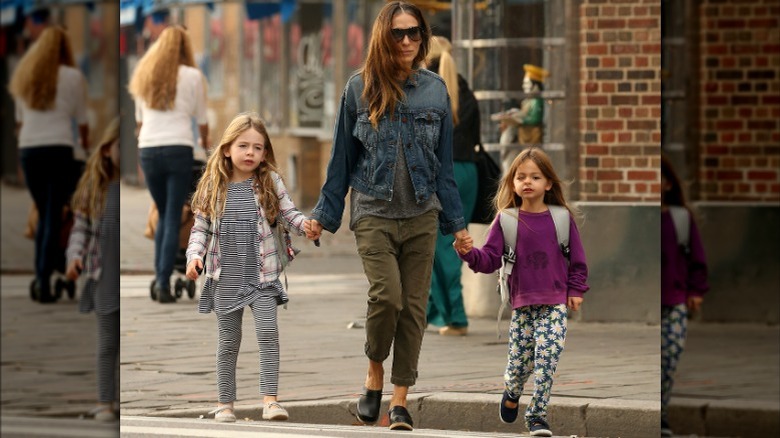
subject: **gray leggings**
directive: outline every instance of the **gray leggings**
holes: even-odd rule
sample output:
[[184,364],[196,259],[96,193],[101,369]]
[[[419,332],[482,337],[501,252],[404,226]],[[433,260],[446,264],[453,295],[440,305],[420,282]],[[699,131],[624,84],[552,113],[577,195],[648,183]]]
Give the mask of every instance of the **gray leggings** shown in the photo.
[[119,332],[120,314],[118,310],[104,315],[97,314],[98,330],[97,355],[97,372],[98,394],[99,402],[104,403],[110,403],[117,400],[116,384],[117,380],[119,359]]

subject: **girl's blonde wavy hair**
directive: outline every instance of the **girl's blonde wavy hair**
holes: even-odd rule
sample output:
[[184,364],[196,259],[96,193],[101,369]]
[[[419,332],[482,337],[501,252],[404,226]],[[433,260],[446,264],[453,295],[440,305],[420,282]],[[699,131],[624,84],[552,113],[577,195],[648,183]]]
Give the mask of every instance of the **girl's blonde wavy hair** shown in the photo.
[[364,86],[362,97],[368,105],[369,119],[373,127],[377,129],[380,118],[387,112],[393,114],[396,104],[403,100],[404,94],[399,78],[407,78],[411,73],[412,69],[401,60],[399,45],[392,36],[392,18],[399,13],[404,13],[414,16],[422,30],[422,37],[418,53],[413,62],[413,66],[419,65],[426,57],[428,50],[430,35],[430,29],[419,8],[412,4],[399,1],[394,1],[386,4],[380,11],[374,22],[365,63],[361,70]]
[[430,40],[430,47],[424,62],[429,65],[438,59],[439,60],[438,75],[441,76],[445,83],[450,99],[454,126],[459,124],[458,114],[459,106],[459,90],[458,75],[455,63],[451,54],[452,46],[449,40],[442,36],[432,36]]
[[45,29],[20,60],[9,83],[9,92],[15,97],[24,101],[30,108],[41,111],[54,108],[57,92],[58,73],[60,65],[75,66],[72,48],[68,37],[64,29],[59,26],[53,26]]
[[71,202],[73,211],[82,213],[91,220],[96,220],[102,213],[108,184],[119,177],[119,169],[115,167],[110,157],[106,156],[106,151],[112,146],[114,142],[119,140],[120,128],[119,117],[112,120],[106,128],[98,147],[93,150],[86,163],[85,170],[78,183]]
[[512,208],[520,207],[523,199],[514,192],[514,179],[520,165],[527,160],[532,160],[539,168],[541,172],[552,184],[551,189],[544,194],[544,203],[547,205],[558,205],[566,207],[573,216],[579,215],[579,211],[567,203],[564,197],[563,190],[563,183],[555,171],[548,155],[539,147],[532,146],[520,152],[513,161],[510,167],[501,180],[497,193],[494,200],[494,205],[497,212]]
[[140,60],[132,75],[128,88],[129,92],[136,98],[141,98],[150,108],[163,111],[172,109],[175,103],[177,86],[178,71],[180,65],[196,67],[191,42],[184,28],[175,24],[165,29]]
[[259,115],[254,112],[246,112],[237,115],[230,123],[226,129],[220,141],[219,146],[212,150],[207,162],[205,170],[192,197],[192,209],[208,217],[221,217],[224,210],[228,185],[232,177],[233,167],[231,159],[225,155],[233,143],[241,134],[249,129],[253,129],[262,135],[266,152],[264,161],[255,169],[253,177],[253,189],[257,195],[269,222],[273,223],[279,212],[279,202],[271,172],[278,172],[272,145],[266,129]]

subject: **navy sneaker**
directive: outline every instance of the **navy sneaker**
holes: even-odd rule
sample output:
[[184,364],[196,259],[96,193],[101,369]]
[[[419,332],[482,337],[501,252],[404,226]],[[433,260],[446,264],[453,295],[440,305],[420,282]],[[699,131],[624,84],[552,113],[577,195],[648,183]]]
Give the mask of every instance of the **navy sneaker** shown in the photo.
[[[519,409],[519,396],[515,397],[505,390],[502,397],[500,408],[500,419],[503,423],[510,424],[515,422],[517,418]],[[507,400],[518,405],[513,408],[507,407],[506,404]]]
[[661,419],[661,437],[672,437],[673,433],[670,428],[667,421],[665,419]]
[[530,435],[532,436],[549,437],[553,436],[548,424],[544,419],[540,418],[533,418],[529,423],[529,427]]

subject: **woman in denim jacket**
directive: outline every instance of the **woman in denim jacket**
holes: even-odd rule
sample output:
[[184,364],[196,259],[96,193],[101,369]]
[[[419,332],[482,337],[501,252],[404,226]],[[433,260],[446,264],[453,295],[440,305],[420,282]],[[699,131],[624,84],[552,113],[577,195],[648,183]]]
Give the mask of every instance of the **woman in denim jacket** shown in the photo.
[[439,76],[419,67],[428,52],[430,29],[417,6],[402,2],[390,2],[383,7],[374,23],[365,66],[349,79],[341,99],[327,175],[319,200],[305,226],[309,239],[319,239],[323,229],[335,233],[340,226],[347,192],[351,186],[350,228],[354,231],[357,245],[369,283],[365,350],[369,363],[365,385],[357,405],[357,418],[365,424],[378,421],[384,378],[383,362],[394,348],[391,381],[394,387],[389,407],[390,429],[412,429],[412,420],[406,408],[407,387],[415,385],[420,347],[426,324],[426,309],[438,226],[444,234],[455,234],[457,247],[468,235],[453,171],[452,133],[453,127],[450,101],[445,84]]

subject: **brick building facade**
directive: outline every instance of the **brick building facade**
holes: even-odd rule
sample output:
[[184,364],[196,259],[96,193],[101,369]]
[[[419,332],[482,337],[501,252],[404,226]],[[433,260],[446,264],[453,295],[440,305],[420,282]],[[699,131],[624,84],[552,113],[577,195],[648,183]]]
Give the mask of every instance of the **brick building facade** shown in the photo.
[[700,145],[697,163],[700,184],[698,198],[702,200],[737,200],[780,201],[780,18],[780,0],[749,0],[738,2],[703,0],[695,12],[699,15],[700,23],[698,38],[700,46],[698,62],[699,70],[698,129],[700,133]]
[[661,88],[660,68],[661,64],[661,6],[658,0],[609,1],[605,0],[584,0],[580,7],[580,140],[579,177],[581,181],[579,200],[584,201],[658,201],[660,196]]
[[744,201],[777,202],[780,198],[780,0],[748,0],[739,2],[716,0],[584,0],[580,5],[580,113],[579,200],[584,201],[654,201],[659,199],[659,155],[662,149],[673,157],[692,201]]

